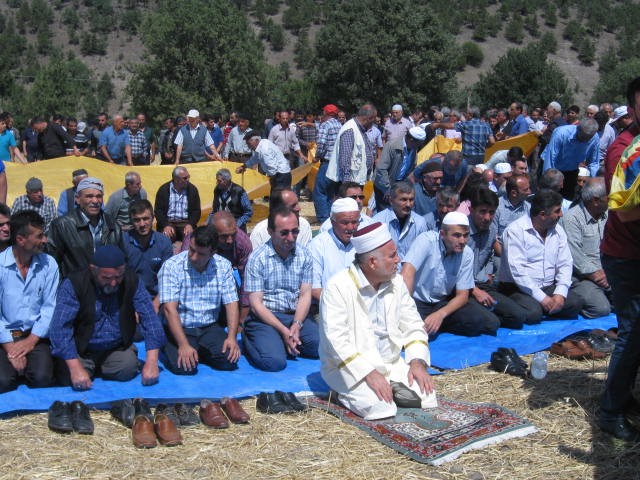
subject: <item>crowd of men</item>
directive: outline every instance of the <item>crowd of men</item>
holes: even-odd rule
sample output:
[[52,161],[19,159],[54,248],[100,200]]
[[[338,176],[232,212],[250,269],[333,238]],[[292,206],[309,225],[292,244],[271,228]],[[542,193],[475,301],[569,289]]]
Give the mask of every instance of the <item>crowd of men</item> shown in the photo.
[[[192,109],[184,117],[168,118],[158,139],[142,114],[129,118],[101,114],[92,129],[74,119],[33,119],[20,137],[7,113],[0,115],[0,147],[5,161],[29,162],[67,155],[88,155],[117,164],[148,165],[158,155],[161,163],[174,165],[171,179],[159,188],[151,205],[140,174],[132,170],[125,175],[124,187],[110,194],[106,203],[104,184],[84,169],[73,171],[71,186],[59,194],[58,203],[43,194],[45,179],[31,178],[11,208],[0,203],[1,292],[0,341],[0,392],[14,389],[21,380],[36,388],[60,383],[81,390],[91,387],[94,376],[126,382],[140,373],[144,386],[159,381],[159,360],[175,375],[194,375],[201,363],[219,370],[235,370],[241,354],[257,369],[279,372],[293,357],[320,358],[322,375],[344,405],[369,420],[394,416],[397,406],[429,407],[436,404],[434,381],[426,371],[430,363],[428,344],[444,332],[467,336],[495,335],[499,327],[515,329],[547,319],[603,316],[616,308],[620,334],[611,362],[599,422],[602,429],[627,440],[638,440],[640,435],[624,416],[640,406],[630,394],[640,355],[634,270],[640,258],[640,213],[607,211],[607,190],[620,155],[640,131],[640,77],[629,85],[628,106],[588,105],[583,119],[574,105],[564,115],[557,101],[531,111],[519,102],[481,114],[478,108],[415,110],[407,118],[398,104],[382,120],[373,104],[363,104],[350,120],[336,104],[324,105],[320,117],[281,110],[258,131],[241,112],[232,112],[227,123]],[[189,163],[224,159],[237,163],[236,173],[257,166],[271,181],[268,218],[248,229],[254,210],[244,188],[232,181],[232,171],[217,167],[211,214],[202,226],[200,191],[190,182]],[[307,161],[314,146],[319,169],[312,194],[319,231],[315,236],[297,201],[305,183],[291,186],[291,169]],[[496,141],[530,132],[539,137],[539,146],[527,157],[519,147],[498,151],[485,163],[485,149]],[[461,148],[416,164],[417,152],[438,133],[461,142]],[[136,344],[144,339],[146,360],[140,371]],[[374,193],[366,206],[363,187],[371,179]],[[6,174],[2,168],[0,200],[6,201]]]

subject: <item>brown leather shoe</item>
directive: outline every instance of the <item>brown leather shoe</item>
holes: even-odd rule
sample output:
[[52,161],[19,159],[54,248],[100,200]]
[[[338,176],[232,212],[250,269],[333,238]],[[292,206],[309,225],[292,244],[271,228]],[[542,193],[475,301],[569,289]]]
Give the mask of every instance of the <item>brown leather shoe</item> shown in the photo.
[[550,351],[553,354],[567,358],[572,359],[582,359],[587,358],[588,352],[586,351],[574,341],[567,340],[559,343],[557,342],[551,346]]
[[199,415],[202,423],[210,427],[219,429],[229,428],[229,423],[222,411],[219,404],[210,401],[206,399],[202,399],[200,406]]
[[132,438],[134,445],[138,448],[153,448],[157,446],[156,436],[152,422],[144,415],[139,415],[134,418],[132,428]]
[[233,398],[225,397],[221,399],[220,404],[224,412],[232,423],[237,424],[244,424],[249,422],[250,417],[242,407],[238,401]]
[[583,358],[592,359],[604,359],[607,355],[606,353],[595,350],[587,340],[583,339],[573,340],[574,344],[583,350],[585,354]]
[[174,422],[164,414],[157,414],[154,421],[155,432],[160,443],[166,446],[175,446],[182,443],[182,437]]

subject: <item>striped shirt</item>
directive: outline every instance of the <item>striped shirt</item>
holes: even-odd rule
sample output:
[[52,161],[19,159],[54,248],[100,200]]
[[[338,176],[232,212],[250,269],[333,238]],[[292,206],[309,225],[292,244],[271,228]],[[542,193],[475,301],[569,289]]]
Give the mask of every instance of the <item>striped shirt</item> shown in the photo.
[[332,117],[320,125],[317,136],[317,142],[316,159],[327,159],[333,150],[338,133],[342,126],[338,120]]
[[187,187],[181,192],[177,192],[172,181],[169,188],[169,203],[167,217],[170,220],[187,220],[189,216],[188,213]]
[[23,194],[15,199],[11,209],[11,213],[12,215],[18,212],[26,210],[32,210],[41,215],[45,222],[45,232],[48,231],[51,222],[58,216],[55,202],[52,198],[45,196],[43,202],[39,204],[32,204],[27,195]]

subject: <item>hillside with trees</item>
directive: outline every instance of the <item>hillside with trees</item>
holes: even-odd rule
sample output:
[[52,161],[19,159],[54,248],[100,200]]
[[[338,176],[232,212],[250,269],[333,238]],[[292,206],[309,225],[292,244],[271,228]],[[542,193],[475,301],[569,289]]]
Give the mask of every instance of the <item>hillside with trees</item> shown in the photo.
[[589,102],[621,101],[625,82],[640,73],[639,34],[634,22],[640,12],[638,1],[548,0],[533,3],[522,0],[451,0],[447,2],[396,0],[188,0],[181,2],[153,0],[0,0],[0,73],[0,108],[11,111],[21,124],[34,114],[72,114],[89,119],[102,110],[129,113],[142,109],[156,122],[194,106],[208,112],[246,111],[256,119],[268,118],[274,109],[284,105],[306,110],[330,101],[351,110],[367,99],[385,109],[394,103],[424,107],[434,104],[494,106],[517,99],[533,105],[543,105],[552,99],[584,106]]

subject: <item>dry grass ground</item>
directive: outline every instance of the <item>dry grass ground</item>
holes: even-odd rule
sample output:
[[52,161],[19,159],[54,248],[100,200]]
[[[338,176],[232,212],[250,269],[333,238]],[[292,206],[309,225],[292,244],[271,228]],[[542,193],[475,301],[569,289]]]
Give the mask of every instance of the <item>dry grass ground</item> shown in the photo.
[[540,430],[536,434],[464,454],[455,461],[439,467],[426,466],[411,460],[379,443],[360,431],[319,410],[295,416],[266,415],[255,412],[255,398],[243,400],[243,404],[252,417],[251,424],[218,431],[199,426],[183,429],[184,445],[172,448],[158,447],[151,450],[138,450],[132,445],[129,431],[111,418],[107,412],[92,411],[96,427],[94,436],[54,434],[47,429],[45,413],[28,415],[0,421],[0,479],[112,479],[135,478],[208,479],[213,478],[280,479],[334,478],[339,479],[558,479],[639,479],[640,448],[627,445],[599,432],[593,425],[599,395],[606,372],[607,361],[573,361],[552,356],[548,378],[541,381],[526,380],[490,371],[485,365],[437,376],[439,394],[452,398],[478,402],[496,402],[531,420]]

